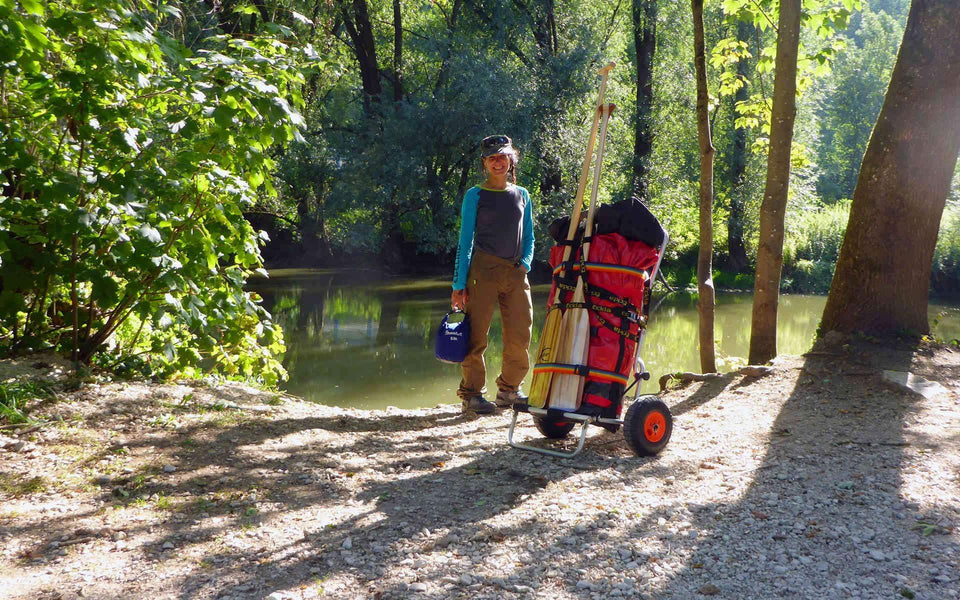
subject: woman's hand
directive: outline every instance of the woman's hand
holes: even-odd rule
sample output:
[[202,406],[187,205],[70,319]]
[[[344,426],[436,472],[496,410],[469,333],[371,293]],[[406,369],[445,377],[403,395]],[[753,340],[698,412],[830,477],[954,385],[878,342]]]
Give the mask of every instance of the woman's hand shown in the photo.
[[453,290],[451,297],[451,305],[453,309],[465,310],[466,303],[468,299],[468,293],[466,289],[460,290]]

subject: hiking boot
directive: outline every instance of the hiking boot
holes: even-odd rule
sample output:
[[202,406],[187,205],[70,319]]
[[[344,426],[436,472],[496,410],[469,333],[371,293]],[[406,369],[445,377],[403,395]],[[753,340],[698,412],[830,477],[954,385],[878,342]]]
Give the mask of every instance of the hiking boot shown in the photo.
[[496,397],[495,402],[496,406],[500,408],[506,408],[511,407],[516,403],[528,403],[528,396],[524,395],[519,388],[516,390],[499,390]]
[[496,406],[481,396],[477,395],[462,399],[462,412],[471,412],[480,415],[490,414],[496,412]]

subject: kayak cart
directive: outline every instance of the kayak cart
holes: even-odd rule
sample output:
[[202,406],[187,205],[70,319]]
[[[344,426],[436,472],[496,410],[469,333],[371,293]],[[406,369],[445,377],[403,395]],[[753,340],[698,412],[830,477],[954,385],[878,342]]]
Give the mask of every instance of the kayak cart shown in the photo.
[[[575,457],[583,448],[588,425],[596,425],[615,433],[621,426],[628,447],[638,456],[651,456],[660,453],[670,440],[673,421],[669,407],[656,395],[640,395],[641,382],[651,379],[640,354],[650,310],[650,292],[657,275],[668,239],[667,233],[649,210],[635,198],[597,207],[594,223],[579,224],[571,241],[564,241],[563,230],[570,227],[570,217],[562,217],[551,225],[550,232],[557,244],[551,250],[550,260],[554,275],[548,307],[548,323],[554,310],[563,318],[570,311],[581,311],[590,317],[586,328],[587,349],[579,362],[564,362],[562,350],[551,350],[550,345],[563,345],[563,330],[558,335],[559,342],[544,341],[548,333],[545,325],[533,370],[533,379],[529,401],[515,404],[507,440],[512,447],[563,458]],[[538,431],[546,438],[556,440],[567,438],[576,426],[580,425],[579,441],[573,451],[565,451],[530,445],[515,440],[516,424],[521,413],[530,414]],[[632,402],[621,419],[623,406],[628,399]],[[571,245],[574,251],[564,252]]]

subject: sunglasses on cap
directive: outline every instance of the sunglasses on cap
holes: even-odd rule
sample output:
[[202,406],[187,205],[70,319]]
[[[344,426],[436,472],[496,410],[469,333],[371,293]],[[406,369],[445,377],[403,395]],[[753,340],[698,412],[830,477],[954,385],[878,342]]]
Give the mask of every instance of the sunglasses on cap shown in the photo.
[[485,158],[492,155],[513,152],[512,141],[508,136],[502,135],[495,135],[484,138],[481,143],[482,149],[482,156]]
[[509,137],[502,135],[495,135],[493,136],[488,136],[482,140],[482,145],[484,148],[499,147],[504,146],[511,145],[511,140]]

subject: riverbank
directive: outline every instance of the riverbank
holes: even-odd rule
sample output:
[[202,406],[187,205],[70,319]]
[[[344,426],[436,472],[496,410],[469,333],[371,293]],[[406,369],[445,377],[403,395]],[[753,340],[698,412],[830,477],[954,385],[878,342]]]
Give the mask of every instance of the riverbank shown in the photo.
[[[660,457],[639,459],[630,454],[621,436],[593,427],[582,455],[568,461],[511,449],[505,440],[509,416],[466,417],[453,404],[418,410],[370,411],[324,407],[238,385],[111,383],[71,386],[62,366],[47,358],[3,363],[0,376],[51,380],[56,395],[31,411],[48,424],[0,440],[0,587],[8,598],[466,598],[947,598],[960,598],[960,352],[938,345],[914,351],[836,340],[805,356],[784,357],[765,378],[732,374],[662,393],[675,415],[673,438]],[[895,387],[883,378],[884,369],[911,373],[941,385],[924,396]],[[521,419],[516,436],[544,444],[527,417]]]

